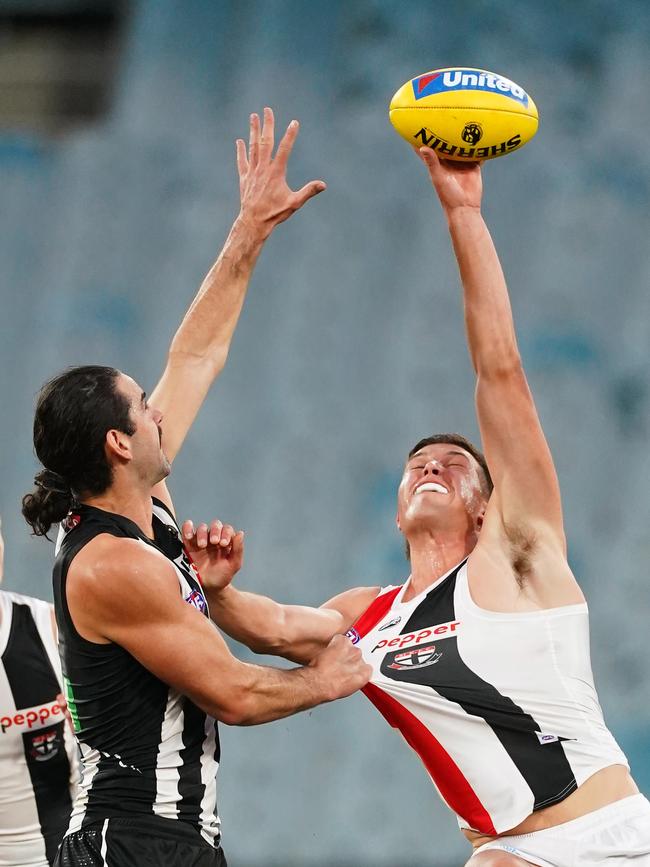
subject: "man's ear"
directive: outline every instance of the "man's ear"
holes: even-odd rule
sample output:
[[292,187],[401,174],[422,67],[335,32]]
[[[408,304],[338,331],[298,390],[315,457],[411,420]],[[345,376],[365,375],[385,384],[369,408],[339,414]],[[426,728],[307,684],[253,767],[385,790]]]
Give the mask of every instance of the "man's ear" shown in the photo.
[[487,506],[488,505],[484,504],[481,509],[477,516],[476,523],[477,529],[479,532],[482,528],[484,522]]
[[117,458],[122,461],[127,462],[132,459],[132,455],[131,438],[126,434],[119,430],[111,429],[106,433],[105,447],[107,452],[107,456]]

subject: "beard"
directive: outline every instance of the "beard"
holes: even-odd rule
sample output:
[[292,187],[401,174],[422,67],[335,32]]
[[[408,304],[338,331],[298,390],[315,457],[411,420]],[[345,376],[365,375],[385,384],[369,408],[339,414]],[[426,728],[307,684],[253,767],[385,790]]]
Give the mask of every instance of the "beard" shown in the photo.
[[161,449],[160,453],[161,457],[158,475],[156,482],[160,482],[169,476],[171,472],[171,463],[167,457]]

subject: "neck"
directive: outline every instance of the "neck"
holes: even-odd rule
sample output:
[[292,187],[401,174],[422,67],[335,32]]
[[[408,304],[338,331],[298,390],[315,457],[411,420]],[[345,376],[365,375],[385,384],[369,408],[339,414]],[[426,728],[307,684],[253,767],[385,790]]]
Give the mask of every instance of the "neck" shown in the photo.
[[125,485],[115,482],[111,487],[101,494],[81,498],[81,503],[123,516],[134,522],[148,538],[153,538],[151,489],[149,486],[141,489],[132,484]]
[[476,545],[477,537],[474,532],[465,536],[459,536],[455,534],[432,533],[418,534],[409,540],[411,569],[410,584],[408,591],[408,596],[415,596],[430,586],[468,556]]

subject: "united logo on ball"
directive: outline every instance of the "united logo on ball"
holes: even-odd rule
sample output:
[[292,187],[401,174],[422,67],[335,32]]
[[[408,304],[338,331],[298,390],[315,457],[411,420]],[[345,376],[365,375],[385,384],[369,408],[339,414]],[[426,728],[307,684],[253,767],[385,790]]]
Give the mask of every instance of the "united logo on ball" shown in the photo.
[[474,161],[492,159],[518,150],[535,135],[538,125],[538,111],[532,99],[524,89],[506,77],[484,70],[458,67],[434,70],[415,77],[404,84],[395,94],[390,104],[389,115],[392,124],[400,135],[413,145],[431,147],[443,158],[462,161]]

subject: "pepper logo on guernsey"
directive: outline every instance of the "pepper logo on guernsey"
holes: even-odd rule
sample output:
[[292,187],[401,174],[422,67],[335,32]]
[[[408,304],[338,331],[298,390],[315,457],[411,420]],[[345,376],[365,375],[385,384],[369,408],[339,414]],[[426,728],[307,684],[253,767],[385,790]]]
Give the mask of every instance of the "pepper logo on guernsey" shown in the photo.
[[21,732],[35,728],[41,728],[61,721],[63,714],[58,702],[54,701],[52,703],[21,710],[0,716],[0,733],[5,734],[9,729],[13,728]]
[[396,649],[400,649],[414,645],[416,646],[433,636],[437,640],[439,640],[457,635],[461,625],[461,621],[450,621],[446,623],[434,625],[420,630],[416,632],[408,633],[399,635],[392,639],[384,639],[378,642],[372,649],[373,654],[376,650],[383,648]]
[[458,68],[435,73],[428,73],[412,80],[414,96],[416,100],[435,94],[463,90],[473,90],[497,93],[512,99],[527,107],[530,99],[523,89],[510,80],[492,73],[476,70]]

